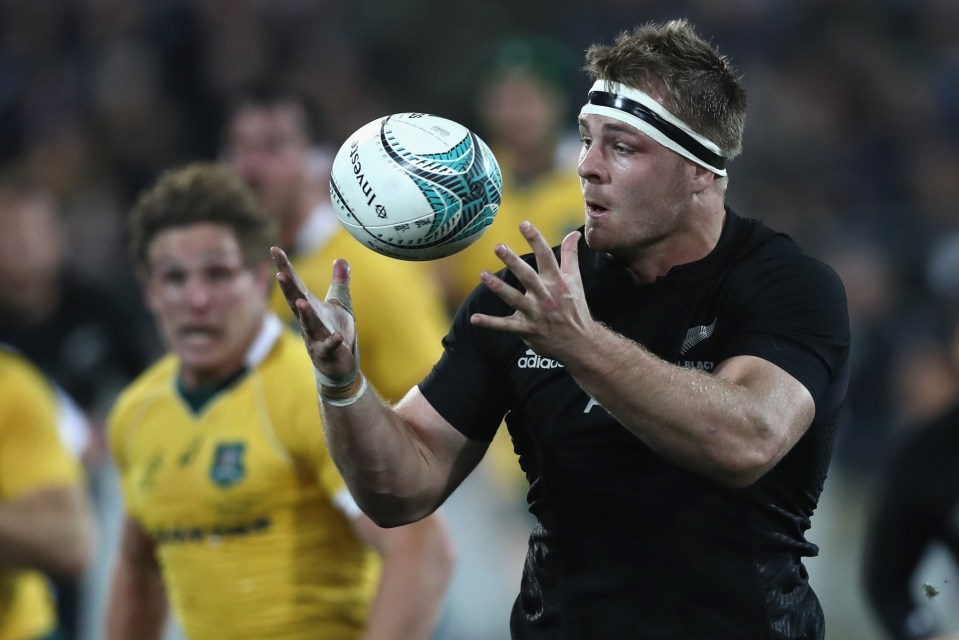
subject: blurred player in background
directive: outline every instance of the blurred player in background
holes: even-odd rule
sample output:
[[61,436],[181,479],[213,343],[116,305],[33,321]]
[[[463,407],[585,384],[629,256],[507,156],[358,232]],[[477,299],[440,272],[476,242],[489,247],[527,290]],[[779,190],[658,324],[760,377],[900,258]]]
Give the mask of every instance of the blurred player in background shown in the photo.
[[272,228],[249,191],[232,173],[213,165],[193,165],[164,174],[137,202],[130,219],[131,243],[149,307],[171,352],[124,391],[109,419],[110,444],[123,480],[127,513],[107,621],[109,640],[158,638],[162,630],[168,598],[184,631],[190,639],[363,638],[426,639],[436,622],[451,569],[451,549],[438,516],[405,528],[380,529],[357,509],[326,450],[309,361],[295,335],[269,309],[268,299],[273,277],[268,251]]
[[[345,256],[356,269],[358,287],[352,305],[368,319],[358,330],[364,348],[364,365],[374,386],[385,397],[397,400],[427,372],[439,353],[447,322],[438,287],[426,265],[387,258],[368,249],[351,236],[338,221],[329,198],[329,174],[333,150],[320,148],[315,142],[315,124],[309,102],[294,90],[267,85],[253,89],[236,100],[227,124],[225,158],[229,167],[249,185],[266,213],[279,225],[279,244],[287,250],[303,280],[315,290],[325,290],[329,283],[329,268],[335,258]],[[290,322],[294,320],[278,288],[271,299],[273,311]]]
[[473,289],[481,270],[500,268],[492,249],[499,243],[522,247],[524,241],[518,230],[519,223],[527,219],[534,222],[550,243],[558,243],[565,235],[583,224],[582,195],[576,170],[576,146],[571,151],[567,143],[577,140],[568,116],[568,77],[575,68],[575,59],[562,44],[545,37],[527,35],[509,38],[497,46],[475,97],[479,130],[496,157],[503,175],[503,194],[501,206],[493,223],[475,243],[463,251],[435,263],[448,307],[454,311]]
[[[49,192],[27,178],[18,166],[9,165],[0,169],[0,333],[0,341],[9,343],[23,353],[74,400],[93,422],[96,436],[116,393],[147,366],[157,354],[152,332],[143,326],[142,318],[132,310],[142,308],[136,303],[120,301],[99,283],[87,280],[70,267],[67,254],[69,244],[57,202]],[[94,441],[90,457],[95,459],[102,452]]]
[[[120,389],[141,372],[157,354],[154,334],[145,330],[139,306],[81,275],[68,263],[68,241],[57,201],[49,191],[31,179],[22,166],[14,162],[0,168],[0,339],[19,350],[79,406],[85,418],[72,422],[81,428],[72,429],[67,442],[84,464],[94,505],[105,505],[116,495],[107,461],[103,424],[105,416]],[[65,576],[54,577],[61,636],[68,640],[79,637],[84,600],[92,583]],[[114,531],[107,514],[113,511],[108,507],[96,510],[100,531]],[[92,572],[85,577],[93,580],[102,573],[98,554]]]
[[[957,599],[957,587],[938,580],[928,584],[925,592],[915,579],[925,555],[935,545],[942,545],[959,565],[959,314],[954,312],[944,345],[952,364],[948,379],[943,381],[951,387],[953,400],[949,406],[932,418],[910,426],[894,440],[890,457],[883,470],[868,530],[864,565],[866,590],[874,611],[891,640],[959,639],[959,629],[951,635],[944,635],[928,600],[935,597]],[[959,606],[959,598],[951,606]]]
[[65,409],[54,388],[32,364],[11,349],[0,344],[0,640],[52,640],[59,637],[52,593],[47,583],[47,575],[76,579],[88,566],[93,546],[93,520],[80,465],[64,444],[60,431]]
[[726,207],[727,162],[740,153],[747,99],[736,69],[684,20],[647,24],[587,50],[587,68],[594,83],[578,118],[582,143],[579,168],[587,223],[552,249],[533,224],[521,224],[522,236],[534,252],[522,258],[505,245],[494,251],[506,268],[495,275],[487,270],[452,322],[443,357],[424,380],[395,405],[384,403],[365,381],[352,313],[348,263],[336,261],[327,302],[310,294],[278,247],[274,252],[281,289],[296,312],[314,365],[330,451],[361,508],[380,524],[401,524],[425,517],[443,503],[482,459],[504,416],[530,483],[528,502],[537,522],[530,537],[524,574],[510,623],[514,639],[823,639],[826,621],[802,560],[819,550],[805,536],[824,484],[848,378],[849,324],[843,285],[832,269],[803,253],[792,239]]

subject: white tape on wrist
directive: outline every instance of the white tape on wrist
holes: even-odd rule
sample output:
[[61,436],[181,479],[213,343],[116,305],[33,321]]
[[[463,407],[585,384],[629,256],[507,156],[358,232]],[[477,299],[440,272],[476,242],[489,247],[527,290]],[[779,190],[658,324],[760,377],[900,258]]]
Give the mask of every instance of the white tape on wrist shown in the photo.
[[318,390],[323,387],[336,390],[340,389],[344,389],[350,386],[355,379],[358,371],[358,366],[356,366],[345,376],[334,378],[328,376],[314,366],[313,370],[316,384]]
[[364,394],[368,388],[368,384],[365,377],[363,375],[359,389],[352,395],[345,398],[335,399],[324,396],[321,390],[319,396],[322,402],[331,406],[340,408],[347,407],[356,403]]
[[341,283],[331,283],[326,296],[325,301],[336,300],[344,310],[354,318],[354,339],[351,351],[354,358],[354,365],[352,371],[342,377],[334,378],[328,376],[314,366],[314,374],[318,392],[323,387],[335,390],[348,388],[354,381],[359,370],[360,354],[358,347],[358,336],[355,326],[355,317],[351,301],[351,297],[348,285]]

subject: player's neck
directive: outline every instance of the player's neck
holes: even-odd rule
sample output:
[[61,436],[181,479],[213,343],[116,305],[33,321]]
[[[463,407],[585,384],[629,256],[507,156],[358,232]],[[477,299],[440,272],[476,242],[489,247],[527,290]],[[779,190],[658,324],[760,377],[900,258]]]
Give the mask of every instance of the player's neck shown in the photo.
[[653,245],[639,249],[633,255],[620,258],[634,279],[640,283],[650,283],[661,277],[666,276],[674,267],[699,261],[709,255],[717,246],[725,224],[726,216],[724,207],[695,217],[692,224],[673,233]]

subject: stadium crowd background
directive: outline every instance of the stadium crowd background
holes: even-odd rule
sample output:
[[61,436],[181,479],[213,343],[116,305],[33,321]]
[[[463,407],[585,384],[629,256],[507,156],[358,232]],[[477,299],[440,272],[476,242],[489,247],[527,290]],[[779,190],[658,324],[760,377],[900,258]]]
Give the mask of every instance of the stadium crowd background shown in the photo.
[[[743,73],[750,101],[743,155],[732,164],[728,201],[735,210],[788,232],[838,271],[846,283],[853,326],[853,375],[831,474],[809,537],[823,549],[808,565],[827,615],[828,639],[855,640],[880,637],[860,586],[860,558],[866,513],[890,435],[939,410],[959,393],[959,382],[945,363],[940,334],[944,309],[959,304],[959,3],[951,0],[597,0],[591,2],[490,0],[474,3],[403,0],[0,0],[0,163],[15,163],[55,197],[66,232],[66,261],[71,273],[102,290],[136,320],[145,352],[158,350],[126,253],[122,220],[136,193],[166,168],[220,154],[223,111],[232,95],[260,77],[275,76],[295,84],[315,99],[322,136],[334,150],[353,130],[376,117],[398,111],[427,111],[458,120],[484,134],[477,116],[476,90],[500,41],[520,34],[550,37],[566,46],[568,57],[553,57],[550,71],[566,81],[569,136],[575,142],[575,115],[588,87],[579,69],[585,47],[647,20],[687,16]],[[507,611],[481,609],[508,606],[514,594],[524,540],[515,505],[488,512],[502,515],[508,549],[473,548],[498,522],[471,518],[473,501],[484,502],[498,485],[471,479],[450,504],[461,562],[439,637],[463,640],[505,637]],[[953,569],[933,553],[922,574],[941,594],[930,604],[958,628],[959,582]],[[97,493],[101,519],[109,525],[118,494],[101,488]],[[110,377],[89,406],[105,413],[117,388]],[[108,526],[102,541],[94,586],[106,570],[111,543]],[[88,585],[83,614],[94,621],[102,602]],[[96,482],[109,486],[110,461],[99,458],[92,469]],[[516,574],[491,572],[485,554],[499,554]],[[86,622],[83,640],[96,640],[96,622]]]

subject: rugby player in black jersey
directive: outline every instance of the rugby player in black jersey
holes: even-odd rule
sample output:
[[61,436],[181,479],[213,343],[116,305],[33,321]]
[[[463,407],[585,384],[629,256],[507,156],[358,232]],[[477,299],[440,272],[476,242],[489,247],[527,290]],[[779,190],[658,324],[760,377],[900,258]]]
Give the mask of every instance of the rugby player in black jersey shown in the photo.
[[746,104],[743,87],[731,65],[684,20],[643,26],[587,51],[587,69],[595,82],[578,119],[583,140],[579,169],[585,204],[585,226],[551,250],[530,222],[520,228],[533,253],[520,257],[512,247],[496,246],[505,270],[480,275],[482,283],[462,305],[444,342],[445,352],[428,377],[393,407],[387,405],[365,384],[349,301],[349,267],[344,261],[333,262],[333,285],[324,303],[304,288],[281,250],[273,249],[281,288],[297,313],[314,366],[331,451],[358,503],[378,523],[388,526],[414,521],[434,511],[479,462],[504,415],[529,483],[528,506],[537,519],[510,625],[513,638],[737,640],[825,637],[823,615],[801,560],[818,552],[804,536],[824,484],[839,410],[847,389],[849,330],[844,289],[832,269],[802,253],[791,239],[726,208],[727,162],[740,152]]

